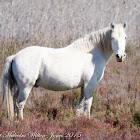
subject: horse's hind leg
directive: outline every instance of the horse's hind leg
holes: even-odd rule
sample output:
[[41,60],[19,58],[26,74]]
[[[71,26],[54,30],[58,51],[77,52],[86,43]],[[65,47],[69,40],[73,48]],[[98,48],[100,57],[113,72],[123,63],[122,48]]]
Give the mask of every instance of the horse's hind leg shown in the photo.
[[17,116],[18,118],[23,120],[23,112],[24,106],[28,97],[30,92],[32,88],[32,86],[25,86],[20,88],[19,87],[17,101],[18,110],[17,114],[18,112]]

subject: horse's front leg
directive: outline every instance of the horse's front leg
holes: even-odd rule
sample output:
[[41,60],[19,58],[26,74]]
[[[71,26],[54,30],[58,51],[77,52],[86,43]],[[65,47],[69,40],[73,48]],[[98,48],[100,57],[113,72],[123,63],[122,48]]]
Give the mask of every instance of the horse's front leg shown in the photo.
[[76,114],[79,116],[83,114],[84,115],[88,117],[90,117],[90,111],[92,103],[93,97],[93,95],[97,82],[90,82],[86,84],[85,83],[84,87],[81,88],[81,93],[80,98],[79,100],[77,109]]

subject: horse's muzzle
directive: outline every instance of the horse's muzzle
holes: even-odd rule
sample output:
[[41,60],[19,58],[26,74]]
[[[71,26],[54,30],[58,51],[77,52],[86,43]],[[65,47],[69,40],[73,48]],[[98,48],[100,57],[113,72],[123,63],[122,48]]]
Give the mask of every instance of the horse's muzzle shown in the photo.
[[126,55],[125,53],[122,55],[116,54],[116,60],[119,62],[121,62],[125,59]]

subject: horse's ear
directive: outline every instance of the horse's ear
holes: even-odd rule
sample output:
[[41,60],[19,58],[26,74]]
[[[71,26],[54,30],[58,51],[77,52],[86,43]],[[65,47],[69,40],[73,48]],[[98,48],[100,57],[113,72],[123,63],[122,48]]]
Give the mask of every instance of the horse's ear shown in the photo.
[[114,29],[115,27],[115,25],[113,21],[111,24],[111,29]]
[[124,22],[123,27],[126,28],[127,28],[127,22]]

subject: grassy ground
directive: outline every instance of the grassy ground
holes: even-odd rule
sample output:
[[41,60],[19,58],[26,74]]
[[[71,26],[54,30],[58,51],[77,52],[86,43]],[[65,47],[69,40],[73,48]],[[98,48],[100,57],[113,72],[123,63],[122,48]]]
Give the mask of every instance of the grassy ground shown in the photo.
[[129,0],[125,2],[120,0],[108,1],[104,3],[100,0],[94,2],[92,1],[80,1],[80,5],[78,0],[74,1],[70,0],[68,1],[60,0],[56,1],[44,0],[33,2],[29,2],[25,0],[19,1],[12,0],[10,1],[1,1],[0,4],[0,72],[2,75],[2,70],[6,57],[12,54],[14,54],[21,49],[31,45],[39,45],[53,47],[62,47],[66,46],[76,39],[92,31],[109,25],[112,21],[121,22],[125,20],[128,22],[128,26],[127,33],[128,37],[126,50],[127,56],[126,60],[122,63],[117,63],[113,55],[106,68],[104,78],[98,85],[94,93],[93,105],[91,109],[91,119],[82,118],[78,118],[75,116],[76,104],[78,100],[80,92],[80,89],[63,92],[56,92],[45,90],[42,88],[33,89],[27,101],[24,111],[24,120],[20,123],[16,122],[10,123],[1,113],[0,120],[0,138],[11,139],[28,139],[72,139],[115,140],[138,140],[140,137],[140,54],[140,49],[139,34],[140,30],[139,25],[139,3],[137,0],[131,1]]

